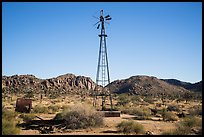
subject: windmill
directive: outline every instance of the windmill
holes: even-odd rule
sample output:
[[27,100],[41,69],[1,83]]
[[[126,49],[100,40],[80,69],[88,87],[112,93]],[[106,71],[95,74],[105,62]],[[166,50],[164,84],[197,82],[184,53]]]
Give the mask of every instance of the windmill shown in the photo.
[[103,11],[102,9],[100,12],[100,17],[94,17],[97,18],[99,20],[98,22],[94,24],[94,26],[97,25],[97,29],[101,29],[100,34],[98,35],[100,39],[100,44],[99,53],[98,62],[96,78],[96,84],[101,86],[96,86],[95,91],[94,100],[93,105],[96,106],[97,95],[102,97],[102,110],[105,110],[105,106],[106,98],[107,97],[109,96],[110,102],[110,106],[111,106],[110,110],[112,111],[113,107],[112,102],[112,97],[110,91],[106,86],[110,83],[110,77],[109,73],[108,58],[107,54],[106,39],[107,35],[105,33],[105,23],[109,24],[108,21],[109,21],[113,18],[110,17],[110,15],[106,15],[104,18]]

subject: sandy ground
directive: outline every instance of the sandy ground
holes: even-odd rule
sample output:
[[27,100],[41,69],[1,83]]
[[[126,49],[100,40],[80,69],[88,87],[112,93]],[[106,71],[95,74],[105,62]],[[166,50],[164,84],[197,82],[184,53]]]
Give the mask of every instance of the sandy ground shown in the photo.
[[[135,120],[133,115],[123,114],[122,113],[120,117],[104,117],[104,126],[99,128],[93,128],[78,130],[68,130],[62,133],[60,132],[51,133],[48,135],[119,135],[123,135],[123,133],[118,133],[117,130],[116,125],[122,121],[124,120],[128,120],[132,119],[137,122],[142,124],[143,125],[146,132],[149,131],[155,135],[158,135],[167,130],[173,129],[177,126],[175,126],[178,121],[174,122],[157,121],[151,120]],[[32,105],[34,107],[39,104],[43,106],[57,105],[61,107],[65,105],[71,106],[81,101],[81,99],[77,96],[70,96],[63,98],[59,98],[50,100],[45,98],[40,102],[40,100],[34,100]],[[8,109],[14,110],[15,106],[15,102],[17,98],[18,97],[13,97],[13,101],[3,101],[4,106]],[[23,130],[22,128],[20,135],[41,135],[39,131],[37,130]],[[192,106],[200,104],[200,102],[193,102],[186,104],[182,102],[176,105],[180,105],[182,109],[186,110]],[[53,114],[38,114],[38,116],[46,120],[52,119],[56,114],[57,113]],[[91,104],[92,102],[92,98],[88,98],[90,99],[86,99],[86,103]],[[166,103],[169,104],[176,104],[176,102],[172,102],[170,101]],[[153,108],[153,104],[148,106]]]
[[[62,133],[58,132],[50,134],[48,135],[121,135],[119,134],[123,135],[123,133],[118,133],[117,130],[116,125],[122,121],[125,120],[133,119],[134,117],[133,115],[123,114],[121,114],[121,117],[105,117],[104,120],[104,126],[99,128],[93,128],[77,130],[68,130]],[[173,129],[175,128],[175,122],[154,121],[151,120],[133,120],[135,121],[142,124],[144,127],[146,132],[149,131],[156,135],[158,135],[162,132],[166,130]],[[35,130],[22,130],[20,134],[23,135],[32,135],[32,134],[36,135],[40,135],[39,131]],[[53,116],[46,114],[47,115],[43,114],[44,115],[39,116],[46,119],[46,115],[50,118]]]

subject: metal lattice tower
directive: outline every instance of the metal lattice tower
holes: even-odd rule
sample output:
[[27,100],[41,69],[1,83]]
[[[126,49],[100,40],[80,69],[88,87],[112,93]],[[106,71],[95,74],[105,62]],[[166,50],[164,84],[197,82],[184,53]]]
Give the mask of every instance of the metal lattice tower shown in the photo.
[[112,111],[112,98],[109,89],[107,89],[106,84],[107,86],[110,82],[109,68],[108,63],[107,49],[106,44],[106,39],[107,35],[105,34],[105,30],[104,23],[108,23],[105,21],[113,19],[109,16],[111,15],[108,15],[104,17],[103,14],[103,10],[101,10],[100,13],[100,18],[97,18],[100,20],[94,25],[98,24],[97,28],[98,30],[101,24],[101,31],[100,35],[98,35],[100,38],[100,45],[98,61],[97,71],[96,78],[96,84],[102,86],[100,89],[100,87],[96,87],[95,90],[96,93],[95,94],[94,106],[96,106],[97,95],[98,96],[102,96],[102,110],[106,109],[105,108],[105,101],[107,96],[109,96],[111,108]]

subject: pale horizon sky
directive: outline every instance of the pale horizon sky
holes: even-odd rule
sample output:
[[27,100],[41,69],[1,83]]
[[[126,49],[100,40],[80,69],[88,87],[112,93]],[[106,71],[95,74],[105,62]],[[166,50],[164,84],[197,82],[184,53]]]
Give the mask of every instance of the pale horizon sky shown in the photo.
[[109,14],[112,18],[110,25],[106,25],[108,58],[110,71],[111,82],[115,80],[128,78],[132,76],[141,75],[153,76],[162,79],[174,79],[194,83],[202,80],[202,2],[2,2],[2,74],[7,76],[32,74],[39,78],[44,79],[51,78],[70,73],[89,77],[95,82],[96,75],[99,45],[99,39],[98,34],[101,32],[93,25],[98,21],[92,16],[99,16],[99,11],[103,9],[105,15]]

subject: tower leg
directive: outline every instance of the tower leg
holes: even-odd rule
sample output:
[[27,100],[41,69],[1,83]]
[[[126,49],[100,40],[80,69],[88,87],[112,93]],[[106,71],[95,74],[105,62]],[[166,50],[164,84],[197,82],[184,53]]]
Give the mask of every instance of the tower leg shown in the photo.
[[109,97],[110,97],[111,110],[112,112],[113,107],[112,100],[112,96],[111,93]]
[[102,97],[102,111],[106,110],[105,109],[105,102],[106,96],[104,94]]

